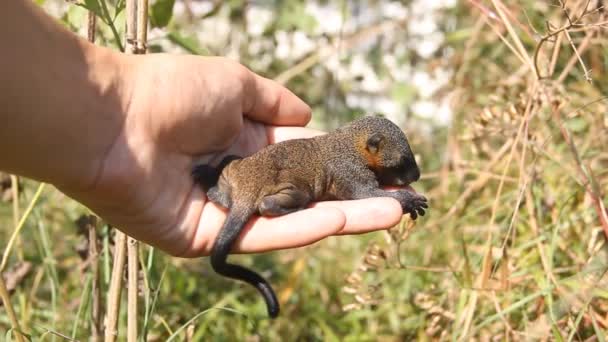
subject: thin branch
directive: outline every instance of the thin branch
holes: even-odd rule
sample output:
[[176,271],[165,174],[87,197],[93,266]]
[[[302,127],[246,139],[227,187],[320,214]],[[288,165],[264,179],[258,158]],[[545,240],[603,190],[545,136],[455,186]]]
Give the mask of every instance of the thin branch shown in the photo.
[[[571,44],[580,63],[585,71],[585,76],[588,81],[590,81],[589,73],[586,68],[581,58],[579,53],[582,53],[581,48],[577,49],[574,45],[571,39],[568,31],[576,27],[586,27],[593,26],[593,24],[582,24],[581,20],[585,17],[597,11],[597,9],[590,11],[588,9],[590,0],[587,1],[581,13],[577,18],[572,19],[567,10],[564,2],[560,1],[560,6],[568,23],[557,29],[552,29],[551,24],[547,21],[547,34],[541,38],[536,47],[533,58],[535,71],[539,80],[547,78],[549,76],[541,76],[539,64],[539,59],[540,51],[544,43],[554,38],[563,32],[567,37]],[[593,35],[593,32],[588,32],[586,36]],[[560,80],[563,81],[563,80],[560,75]],[[557,43],[561,43],[560,39]]]
[[[578,58],[575,54],[567,63],[559,77],[558,76],[557,82],[559,83],[563,82],[570,72],[575,65],[578,60]],[[585,37],[581,43],[575,50],[580,54],[584,53],[590,45],[592,39],[595,33],[592,31],[588,31]]]
[[583,69],[585,78],[587,82],[592,82],[592,79],[591,79],[589,70],[586,68],[585,64],[582,59],[577,48],[572,40],[572,39],[567,29],[564,33],[568,40],[571,46],[574,51],[575,55],[579,62],[579,63]]

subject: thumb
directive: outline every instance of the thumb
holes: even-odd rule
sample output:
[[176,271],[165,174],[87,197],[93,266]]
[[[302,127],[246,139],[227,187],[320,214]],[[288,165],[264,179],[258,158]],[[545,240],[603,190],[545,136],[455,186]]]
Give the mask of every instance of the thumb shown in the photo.
[[267,124],[285,126],[304,126],[311,120],[311,108],[294,94],[286,88],[274,81],[260,76],[254,73],[249,71],[249,77],[245,78],[243,101],[244,114],[252,120],[259,121]]

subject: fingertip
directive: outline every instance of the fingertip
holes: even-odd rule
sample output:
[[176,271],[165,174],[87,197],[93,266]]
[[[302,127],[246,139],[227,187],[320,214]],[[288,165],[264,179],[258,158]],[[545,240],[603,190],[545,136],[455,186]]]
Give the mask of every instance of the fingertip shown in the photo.
[[386,198],[373,198],[360,200],[342,201],[330,201],[317,203],[314,207],[319,207],[332,206],[339,209],[345,214],[346,220],[344,228],[337,233],[338,235],[351,234],[360,234],[390,228],[399,223],[403,215],[402,209],[398,201],[392,198]]
[[325,132],[313,129],[301,127],[291,127],[271,126],[267,126],[266,128],[268,139],[268,143],[271,144],[287,140],[302,138],[310,138],[321,135],[325,134]]
[[241,253],[257,253],[275,250],[302,247],[316,242],[326,237],[337,234],[342,230],[346,223],[346,218],[343,212],[336,208],[329,207],[325,208],[313,208],[300,211],[283,216],[271,218],[259,217],[248,224],[240,238],[235,245],[235,250]]

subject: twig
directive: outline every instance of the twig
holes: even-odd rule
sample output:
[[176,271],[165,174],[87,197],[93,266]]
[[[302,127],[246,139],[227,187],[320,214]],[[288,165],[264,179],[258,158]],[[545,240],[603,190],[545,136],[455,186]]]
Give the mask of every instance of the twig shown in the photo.
[[[557,80],[558,83],[562,83],[569,74],[572,69],[579,59],[576,55],[570,58]],[[592,39],[595,33],[592,31],[588,31],[585,36],[583,40],[580,44],[575,50],[578,51],[577,54],[581,54],[585,52],[590,45]]]
[[[592,79],[591,79],[589,70],[586,68],[585,64],[582,59],[577,48],[574,43],[567,29],[564,33],[568,40],[571,46],[574,51],[575,55],[579,62],[579,63],[583,69],[584,73],[585,79],[588,82],[592,82]],[[593,33],[591,31],[589,37],[591,37]]]
[[558,61],[559,53],[561,49],[561,42],[562,44],[563,35],[558,35],[554,46],[553,52],[550,63],[549,70],[549,76],[547,77],[551,77],[554,74],[556,66]]
[[[564,2],[560,1],[560,5],[563,12],[567,19],[567,23],[561,27],[553,30],[551,28],[551,24],[547,22],[548,32],[545,36],[542,37],[536,47],[533,58],[535,71],[539,80],[546,78],[548,76],[541,76],[539,65],[539,57],[542,46],[545,42],[558,35],[563,32],[568,38],[585,72],[586,80],[588,76],[588,72],[582,60],[579,55],[582,51],[583,42],[577,51],[569,35],[568,31],[575,27],[588,26],[579,23],[586,16],[596,11],[588,11],[589,0],[588,0],[585,5],[580,15],[573,20],[568,13]],[[564,71],[557,82],[561,82],[565,77]],[[572,66],[570,61],[565,70],[569,70]],[[593,35],[593,32],[588,32],[586,36]],[[561,39],[557,41],[561,44]]]

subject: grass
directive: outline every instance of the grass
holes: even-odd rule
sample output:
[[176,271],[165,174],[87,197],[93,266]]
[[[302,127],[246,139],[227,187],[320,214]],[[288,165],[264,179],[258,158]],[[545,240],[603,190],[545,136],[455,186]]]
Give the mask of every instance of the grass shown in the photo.
[[[205,259],[187,260],[171,258],[144,245],[139,248],[140,275],[139,336],[148,341],[183,340],[313,340],[336,341],[471,340],[525,340],[604,341],[608,327],[608,248],[603,213],[608,191],[608,100],[608,48],[604,40],[606,15],[589,1],[571,1],[564,5],[530,1],[513,4],[496,0],[483,6],[474,1],[459,5],[445,15],[455,20],[458,34],[446,37],[453,55],[434,61],[454,69],[454,79],[445,91],[453,94],[454,121],[450,128],[430,127],[431,134],[410,134],[410,141],[421,158],[423,180],[415,187],[430,198],[430,214],[414,224],[407,219],[389,231],[360,236],[331,238],[309,247],[254,256],[237,256],[239,262],[265,272],[283,302],[281,316],[273,322],[264,317],[265,306],[252,288],[215,276]],[[0,203],[0,246],[9,254],[3,276],[10,278],[15,267],[24,260],[32,264],[31,272],[16,285],[10,297],[19,325],[35,340],[85,339],[91,334],[92,270],[83,253],[87,234],[75,222],[88,211],[49,186],[22,179],[18,195]],[[105,306],[110,281],[113,233],[98,223],[100,293]],[[125,293],[118,317],[120,340],[126,339],[127,305]],[[14,338],[7,312],[0,310],[0,337]],[[297,90],[302,75],[290,75]]]

